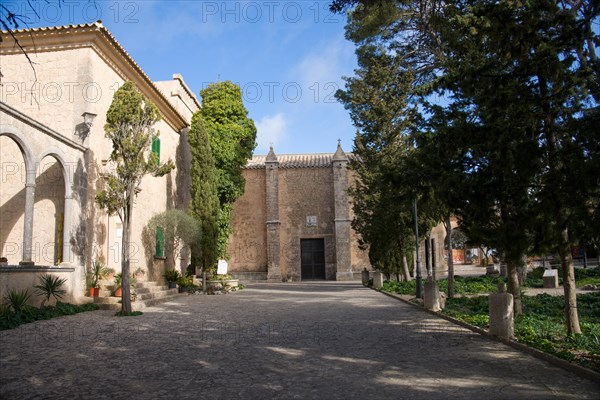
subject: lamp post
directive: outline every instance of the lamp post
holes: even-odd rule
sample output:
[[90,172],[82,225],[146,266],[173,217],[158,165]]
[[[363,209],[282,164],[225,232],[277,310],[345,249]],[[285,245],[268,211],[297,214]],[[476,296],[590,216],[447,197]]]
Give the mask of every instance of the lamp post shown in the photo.
[[415,194],[414,201],[414,213],[415,225],[416,247],[416,298],[423,298],[423,292],[422,279],[420,267],[419,242],[418,220],[417,205],[417,198]]

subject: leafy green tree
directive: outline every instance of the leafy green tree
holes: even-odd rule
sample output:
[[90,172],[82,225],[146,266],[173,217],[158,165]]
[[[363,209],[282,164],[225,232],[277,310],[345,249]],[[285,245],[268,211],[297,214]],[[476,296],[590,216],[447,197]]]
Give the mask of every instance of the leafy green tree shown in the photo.
[[[357,48],[359,67],[356,78],[346,78],[346,89],[338,91],[336,96],[349,111],[355,125],[359,130],[356,135],[353,152],[357,157],[352,160],[350,166],[356,173],[358,178],[354,187],[350,189],[355,217],[352,223],[354,229],[361,234],[363,247],[368,247],[370,260],[373,266],[387,273],[401,273],[405,280],[411,280],[406,258],[415,249],[413,209],[412,204],[417,192],[414,184],[417,177],[410,171],[413,150],[412,137],[418,115],[416,108],[411,106],[409,94],[410,86],[414,76],[411,70],[401,66],[402,60],[389,54],[382,48],[368,43]],[[426,232],[432,226],[422,226]],[[429,222],[425,217],[420,222]]]
[[191,201],[189,207],[191,215],[197,220],[200,226],[200,242],[192,242],[192,264],[201,266],[204,271],[216,264],[218,257],[218,228],[220,209],[218,192],[217,171],[208,135],[204,126],[202,113],[198,111],[193,116],[188,138],[192,155],[190,172],[191,176]]
[[[548,0],[540,0],[526,3],[478,1],[466,6],[449,7],[449,22],[453,28],[441,36],[452,51],[447,52],[448,71],[445,84],[465,113],[477,112],[466,124],[481,132],[470,140],[479,146],[481,158],[472,157],[473,151],[464,153],[477,166],[476,174],[486,181],[496,183],[487,192],[495,193],[485,204],[497,203],[489,219],[491,227],[500,217],[506,228],[495,232],[495,239],[504,242],[502,252],[508,261],[518,262],[530,247],[535,215],[542,224],[548,238],[561,257],[566,308],[566,324],[568,333],[580,333],[575,292],[574,269],[570,246],[577,243],[577,211],[589,210],[593,196],[584,170],[598,154],[584,137],[591,138],[580,129],[597,121],[598,111],[597,92],[598,70],[588,66],[599,61],[590,57],[589,41],[598,41],[598,35],[586,36],[585,26],[598,18],[598,6],[589,9],[583,2],[565,3]],[[581,52],[587,52],[589,57],[582,57]],[[600,138],[595,129],[596,141]]]
[[[416,1],[335,0],[331,6],[336,12],[350,7],[347,36],[358,45],[377,44],[389,53],[400,57],[414,72],[410,93],[425,112],[422,132],[417,137],[419,146],[425,145],[421,154],[434,154],[439,157],[423,157],[425,186],[436,188],[434,192],[447,209],[459,215],[463,227],[471,239],[497,248],[509,265],[510,287],[518,310],[518,269],[523,267],[523,257],[541,237],[549,248],[557,250],[561,257],[565,291],[567,328],[569,333],[579,333],[572,260],[569,247],[583,237],[595,238],[599,229],[577,220],[598,221],[598,136],[599,64],[596,52],[600,37],[591,27],[598,21],[599,7],[598,2],[540,0],[525,2],[480,0],[464,2]],[[446,190],[437,177],[447,178],[457,190]],[[444,100],[432,105],[434,96],[442,96]]]
[[245,182],[241,172],[251,157],[256,144],[256,128],[252,119],[248,118],[248,112],[243,104],[240,86],[228,81],[211,84],[200,92],[202,99],[202,107],[199,112],[202,117],[202,123],[207,133],[217,172],[217,190],[220,207],[218,224],[217,247],[217,257],[222,258],[227,258],[227,242],[231,231],[230,220],[234,201],[243,194]]
[[165,163],[159,163],[158,154],[150,151],[151,141],[160,134],[152,128],[161,118],[157,107],[140,93],[133,82],[125,82],[115,93],[111,104],[107,112],[106,121],[104,128],[106,137],[112,141],[113,148],[110,158],[115,167],[112,173],[107,176],[105,182],[105,188],[96,194],[96,202],[111,215],[118,215],[123,225],[122,250],[121,258],[123,282],[122,313],[126,314],[131,312],[130,289],[130,257],[131,225],[135,198],[140,192],[142,178],[147,175],[158,177],[166,175],[175,167],[170,160]]
[[153,216],[149,221],[148,226],[151,232],[155,232],[157,228],[163,229],[165,243],[168,243],[169,251],[170,268],[175,268],[177,259],[186,246],[191,247],[193,257],[199,256],[193,252],[200,250],[201,236],[200,224],[192,216],[181,210],[175,209],[171,209]]

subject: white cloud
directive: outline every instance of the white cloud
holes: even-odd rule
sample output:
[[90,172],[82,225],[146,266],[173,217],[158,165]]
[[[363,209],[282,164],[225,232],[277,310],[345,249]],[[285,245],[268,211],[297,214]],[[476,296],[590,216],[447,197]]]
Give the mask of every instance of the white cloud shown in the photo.
[[257,144],[256,153],[266,153],[269,149],[270,145],[276,146],[283,139],[284,139],[287,133],[287,123],[283,113],[276,113],[278,114],[265,116],[256,122],[257,132]]
[[294,72],[302,81],[305,85],[324,84],[328,82],[341,82],[341,76],[352,71],[347,70],[349,65],[353,59],[353,54],[354,50],[351,44],[342,38],[337,38],[331,41],[324,42],[316,46],[315,51],[306,55],[296,67]]

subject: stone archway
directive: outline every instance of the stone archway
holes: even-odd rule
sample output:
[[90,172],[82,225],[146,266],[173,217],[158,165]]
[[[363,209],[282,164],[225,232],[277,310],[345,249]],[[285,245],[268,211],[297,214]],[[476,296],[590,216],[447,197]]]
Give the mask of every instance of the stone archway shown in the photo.
[[64,167],[59,159],[50,155],[44,157],[39,164],[37,176],[35,181],[36,185],[34,205],[34,230],[32,234],[33,246],[33,260],[36,264],[47,265],[59,265],[63,260],[63,253],[65,202],[65,190]]
[[0,192],[0,213],[2,217],[0,223],[0,255],[7,258],[10,264],[16,264],[22,260],[23,250],[23,234],[25,213],[27,169],[33,163],[31,153],[20,137],[13,134],[0,132],[0,147],[3,151],[0,155],[0,173],[2,188]]

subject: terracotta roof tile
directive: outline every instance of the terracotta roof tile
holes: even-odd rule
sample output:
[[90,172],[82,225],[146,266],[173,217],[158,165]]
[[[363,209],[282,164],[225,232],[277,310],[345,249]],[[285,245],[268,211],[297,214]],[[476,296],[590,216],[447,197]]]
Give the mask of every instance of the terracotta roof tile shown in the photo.
[[[312,154],[278,154],[277,159],[279,163],[279,168],[287,169],[292,168],[316,168],[331,167],[334,155],[333,153],[314,153]],[[266,155],[256,155],[246,164],[246,169],[260,169],[265,168]]]

